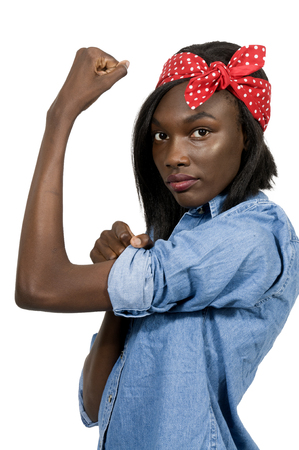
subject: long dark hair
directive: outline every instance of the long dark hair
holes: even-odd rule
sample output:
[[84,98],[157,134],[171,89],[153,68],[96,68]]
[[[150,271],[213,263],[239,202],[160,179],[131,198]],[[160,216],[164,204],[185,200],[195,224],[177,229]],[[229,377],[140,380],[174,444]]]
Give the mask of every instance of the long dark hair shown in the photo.
[[[143,207],[147,230],[152,232],[155,240],[159,238],[168,239],[173,229],[186,210],[177,203],[171,193],[165,185],[153,161],[152,151],[151,123],[154,112],[162,98],[171,88],[188,80],[184,79],[166,83],[155,90],[147,99],[142,106],[135,123],[133,138],[133,147],[132,156],[136,185],[140,201]],[[227,189],[227,196],[223,206],[223,212],[233,207],[254,195],[261,189],[271,189],[273,177],[277,175],[276,164],[264,140],[264,135],[261,127],[241,100],[237,99],[239,111],[239,121],[246,138],[246,151],[243,151],[239,172]],[[203,44],[186,47],[177,52],[191,52],[200,56],[210,65],[213,61],[221,61],[227,65],[233,54],[241,47],[235,44],[224,42],[211,42]],[[268,80],[264,71],[260,69],[252,74],[251,76]]]

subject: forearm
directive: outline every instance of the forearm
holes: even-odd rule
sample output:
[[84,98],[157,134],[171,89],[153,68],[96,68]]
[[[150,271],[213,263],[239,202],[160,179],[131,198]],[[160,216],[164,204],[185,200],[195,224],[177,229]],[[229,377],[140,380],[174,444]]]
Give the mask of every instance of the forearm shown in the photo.
[[97,422],[98,412],[104,388],[112,369],[123,349],[126,335],[128,330],[129,320],[122,317],[115,316],[112,312],[106,312],[102,325],[91,350],[85,361],[83,372],[83,395],[84,407],[88,415],[92,421]]
[[47,285],[56,278],[56,271],[69,264],[64,244],[62,217],[62,185],[64,159],[67,142],[73,123],[62,114],[48,113],[46,127],[29,193],[23,224],[20,243],[16,291],[17,298],[25,294],[34,297],[37,292],[50,292]]
[[19,306],[28,309],[58,312],[77,312],[107,310],[111,309],[111,305],[107,290],[107,280],[113,261],[108,261],[95,265],[78,266],[70,263],[65,249],[63,229],[63,173],[64,159],[68,138],[75,119],[70,120],[68,115],[54,109],[47,116],[47,124],[29,194],[24,218],[21,236],[16,284],[16,301]]

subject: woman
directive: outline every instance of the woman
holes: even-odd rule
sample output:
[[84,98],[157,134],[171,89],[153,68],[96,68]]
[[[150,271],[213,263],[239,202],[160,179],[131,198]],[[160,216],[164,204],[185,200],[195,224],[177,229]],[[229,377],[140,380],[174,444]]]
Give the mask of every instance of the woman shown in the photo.
[[80,389],[82,419],[88,427],[98,423],[100,430],[99,449],[257,449],[256,445],[246,431],[237,414],[237,405],[253,379],[258,366],[282,328],[298,293],[298,238],[283,211],[259,191],[271,187],[271,179],[276,173],[275,163],[262,138],[270,116],[270,85],[263,71],[265,49],[261,46],[240,47],[225,43],[210,43],[183,49],[166,63],[155,91],[144,104],[136,124],[134,140],[134,164],[137,186],[143,203],[147,227],[155,243],[146,234],[135,238],[126,224],[117,222],[110,231],[102,234],[91,254],[95,266],[75,266],[68,261],[64,247],[62,225],[62,179],[63,159],[67,140],[76,117],[125,74],[127,62],[120,63],[98,49],[82,49],[78,53],[66,82],[48,113],[46,129],[25,215],[21,241],[16,296],[18,306],[49,311],[107,311],[99,333],[93,338],[91,351],[85,362]]

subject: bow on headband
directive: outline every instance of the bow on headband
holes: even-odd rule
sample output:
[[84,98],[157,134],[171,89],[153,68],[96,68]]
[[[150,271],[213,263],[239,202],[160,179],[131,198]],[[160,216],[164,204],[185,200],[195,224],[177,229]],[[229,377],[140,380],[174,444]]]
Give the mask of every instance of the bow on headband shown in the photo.
[[207,64],[201,57],[192,53],[179,53],[170,58],[165,64],[161,75],[158,82],[157,87],[174,80],[187,78],[191,78],[185,92],[185,99],[190,108],[194,109],[201,105],[212,96],[216,90],[227,89],[238,98],[243,101],[255,119],[258,120],[264,131],[267,127],[270,117],[270,109],[271,87],[270,83],[266,80],[255,78],[248,76],[264,66],[266,51],[265,46],[251,45],[250,46],[242,47],[235,52],[227,66],[223,63],[219,61],[211,63],[209,68]]

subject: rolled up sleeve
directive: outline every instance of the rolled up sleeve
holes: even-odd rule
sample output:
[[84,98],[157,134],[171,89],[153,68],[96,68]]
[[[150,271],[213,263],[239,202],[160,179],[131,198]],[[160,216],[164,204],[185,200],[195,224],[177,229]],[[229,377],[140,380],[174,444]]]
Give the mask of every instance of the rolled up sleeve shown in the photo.
[[152,313],[197,311],[209,306],[220,307],[252,307],[269,290],[281,272],[282,266],[278,249],[273,234],[255,222],[247,223],[239,217],[229,221],[211,220],[209,224],[186,231],[184,230],[176,234],[167,241],[158,240],[152,249],[146,250],[128,247],[115,263],[109,275],[108,290],[115,314],[130,317],[141,317]]

